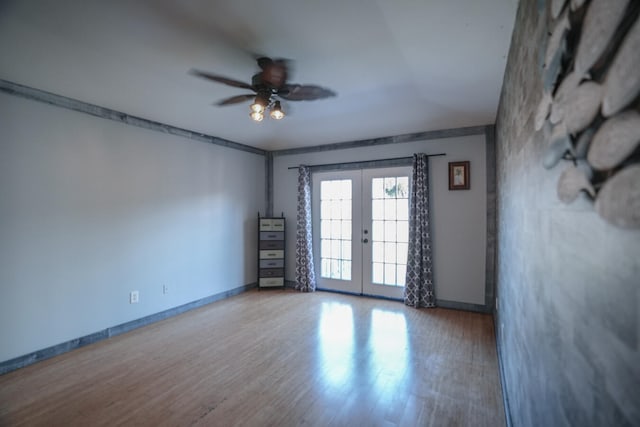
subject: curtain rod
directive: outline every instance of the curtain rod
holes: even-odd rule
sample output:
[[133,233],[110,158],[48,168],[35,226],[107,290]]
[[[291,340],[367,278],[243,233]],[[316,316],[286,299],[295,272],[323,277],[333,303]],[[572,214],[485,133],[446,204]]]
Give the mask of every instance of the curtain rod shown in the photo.
[[[337,163],[330,164],[308,165],[300,165],[300,166],[317,167],[337,166],[346,165],[365,163],[371,162],[386,161],[390,161],[409,160],[413,159],[413,156],[409,156],[407,157],[392,158],[382,159],[377,159],[364,161],[360,161]],[[440,153],[436,154],[430,154],[426,156],[429,157],[446,156],[446,153]],[[287,169],[298,169],[299,166],[292,166]]]

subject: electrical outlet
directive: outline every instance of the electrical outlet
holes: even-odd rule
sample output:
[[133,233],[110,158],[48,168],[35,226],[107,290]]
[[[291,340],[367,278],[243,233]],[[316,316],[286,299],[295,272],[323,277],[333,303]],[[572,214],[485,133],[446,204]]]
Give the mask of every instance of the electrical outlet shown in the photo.
[[134,291],[130,292],[130,304],[138,303],[139,301],[139,291]]
[[169,288],[168,285],[164,284],[163,287],[163,294],[167,294],[169,292]]

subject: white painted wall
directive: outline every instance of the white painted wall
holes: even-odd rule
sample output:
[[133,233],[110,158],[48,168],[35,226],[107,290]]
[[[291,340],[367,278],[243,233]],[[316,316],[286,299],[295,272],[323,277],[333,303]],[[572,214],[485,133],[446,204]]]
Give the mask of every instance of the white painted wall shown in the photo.
[[[256,272],[255,239],[257,210],[264,212],[264,157],[130,126],[0,93],[0,362],[205,297],[255,282]],[[128,300],[131,290],[140,290],[140,303],[131,305]],[[169,285],[169,293],[163,296],[162,285]]]
[[[484,134],[461,137],[340,150],[291,155],[274,156],[274,214],[279,215],[282,211],[288,220],[286,272],[286,280],[295,280],[295,229],[297,194],[297,170],[287,170],[291,166],[373,160],[408,156],[420,152],[431,154],[445,152],[447,156],[430,158],[430,187],[431,191],[434,281],[437,298],[443,300],[484,305],[485,284],[486,232],[486,144]],[[448,191],[448,162],[464,160],[471,161],[471,189],[467,191]]]

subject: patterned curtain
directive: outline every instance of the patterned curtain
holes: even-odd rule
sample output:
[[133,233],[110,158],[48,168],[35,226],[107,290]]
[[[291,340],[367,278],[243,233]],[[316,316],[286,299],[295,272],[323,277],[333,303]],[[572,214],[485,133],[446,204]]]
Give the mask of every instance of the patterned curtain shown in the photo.
[[311,181],[309,168],[306,166],[299,166],[298,185],[297,227],[296,234],[296,282],[295,289],[304,292],[313,292],[316,288],[316,284],[313,259],[312,242],[311,196]]
[[426,154],[413,154],[412,188],[410,196],[409,239],[407,268],[404,301],[406,305],[417,307],[435,307],[435,299],[432,275],[431,242],[429,227],[429,202],[428,179],[428,158]]

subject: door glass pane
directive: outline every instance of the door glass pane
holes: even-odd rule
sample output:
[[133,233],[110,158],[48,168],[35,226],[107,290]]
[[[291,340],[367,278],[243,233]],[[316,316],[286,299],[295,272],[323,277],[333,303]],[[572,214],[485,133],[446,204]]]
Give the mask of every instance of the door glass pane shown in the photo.
[[336,279],[340,279],[340,268],[339,260],[337,259],[332,259],[330,260],[331,264],[331,276],[329,277]]
[[329,239],[322,239],[321,242],[321,258],[323,259],[327,259],[331,257],[331,240]]
[[330,238],[331,232],[331,222],[328,220],[322,220],[321,223],[321,238]]
[[323,258],[321,261],[321,273],[323,277],[330,277],[330,259],[326,258]]
[[408,198],[409,194],[409,179],[408,175],[403,177],[397,177],[397,198],[401,199]]
[[396,243],[392,242],[385,242],[384,245],[384,259],[386,263],[395,263],[397,258],[396,255]]
[[375,242],[375,240],[372,244],[372,261],[375,262],[383,262],[384,260],[384,243],[382,242]]
[[341,255],[341,241],[339,240],[329,240],[329,241],[331,245],[331,249],[330,254],[333,255],[332,258],[341,258],[340,253]]
[[397,237],[399,242],[408,242],[408,238],[409,230],[408,221],[398,221],[397,224]]
[[329,202],[331,207],[331,215],[330,213],[331,218],[335,219],[340,218],[342,217],[341,212],[341,202],[338,200],[333,200]]
[[350,260],[352,259],[351,250],[351,241],[349,240],[342,240],[341,243],[342,247],[341,258],[345,260]]
[[325,218],[329,218],[331,215],[331,203],[328,201],[321,201],[321,217]]
[[374,200],[376,199],[372,200],[372,219],[375,220],[380,220],[384,219],[384,201],[382,200]]
[[385,181],[381,178],[374,178],[372,181],[372,198],[375,199],[381,199],[385,196],[383,196],[384,192],[384,186],[383,181]]
[[349,178],[344,180],[325,180],[320,183],[320,194],[321,206],[320,213],[321,233],[320,240],[321,273],[322,277],[340,280],[351,280],[351,263],[352,258],[351,249],[352,225],[351,221],[352,209],[352,182]]
[[389,178],[384,178],[384,197],[387,198],[395,198],[396,196],[396,178],[392,177],[387,177]]
[[371,191],[372,223],[371,247],[372,253],[372,279],[373,283],[391,286],[404,286],[405,282],[408,243],[409,190],[409,176],[396,176],[395,177],[373,178]]
[[341,203],[341,208],[342,219],[348,220],[352,220],[351,213],[351,199],[346,199],[348,200],[342,200]]
[[384,264],[380,263],[373,263],[373,272],[372,281],[375,283],[380,283],[380,284],[384,282]]
[[372,237],[374,241],[383,241],[384,239],[384,222],[382,221],[378,221],[374,220],[372,226]]
[[341,238],[347,240],[351,240],[351,234],[352,226],[351,221],[346,220],[341,222]]
[[331,221],[331,238],[334,239],[340,239],[341,235],[342,228],[341,227],[341,221],[339,220],[335,220]]
[[409,218],[409,208],[408,203],[405,203],[404,199],[398,199],[397,202],[396,214],[398,220],[408,220]]
[[351,280],[351,261],[347,261],[343,260],[341,262],[341,278],[344,280]]
[[389,220],[395,220],[396,218],[396,200],[385,200],[384,203],[384,219]]
[[385,263],[384,266],[385,271],[384,272],[384,284],[387,285],[395,285],[397,281],[396,274],[396,264],[390,263]]
[[385,226],[384,227],[384,240],[393,242],[397,241],[396,232],[397,222],[395,221],[384,221]]

